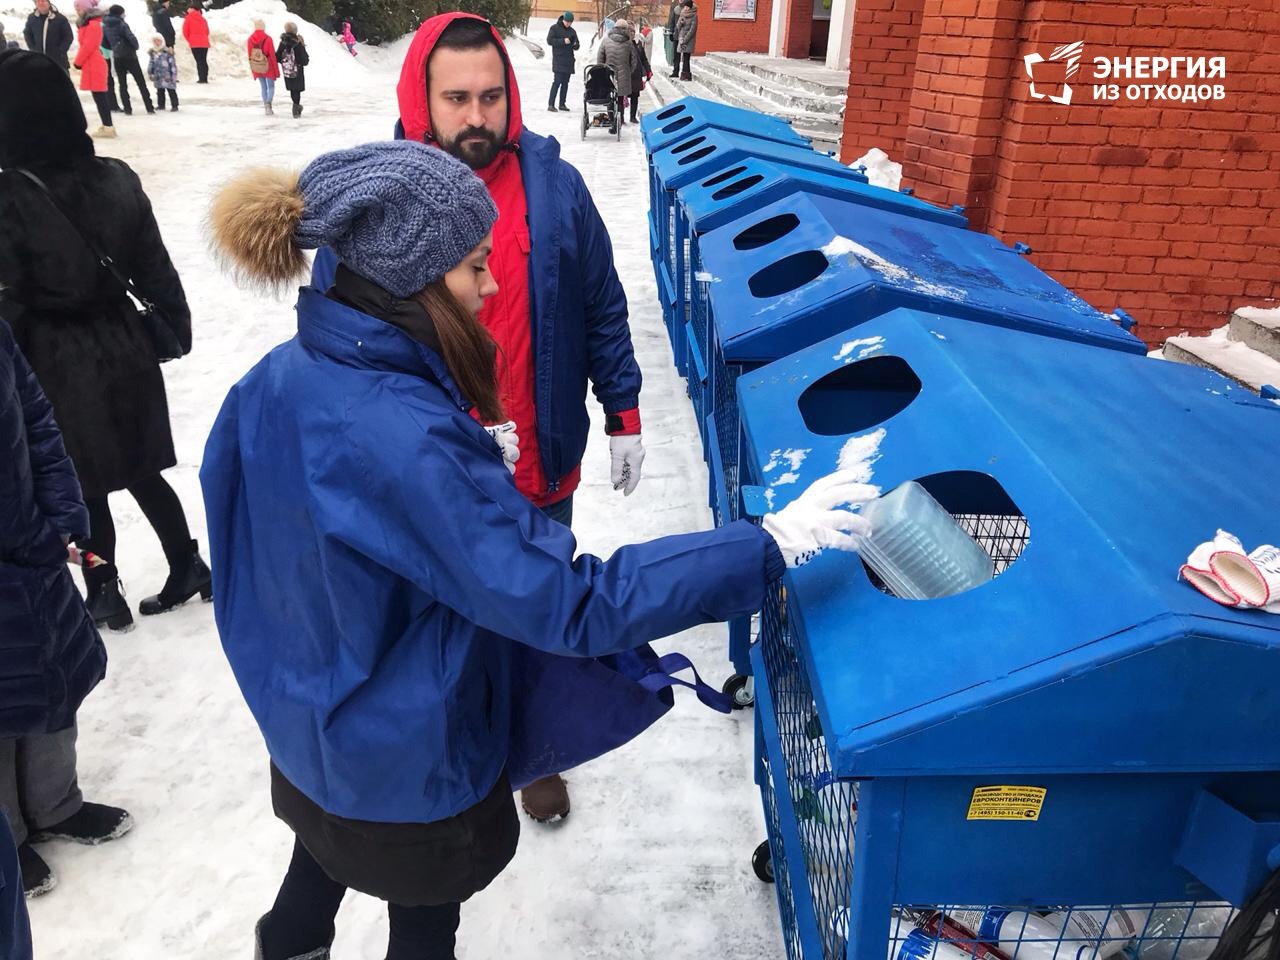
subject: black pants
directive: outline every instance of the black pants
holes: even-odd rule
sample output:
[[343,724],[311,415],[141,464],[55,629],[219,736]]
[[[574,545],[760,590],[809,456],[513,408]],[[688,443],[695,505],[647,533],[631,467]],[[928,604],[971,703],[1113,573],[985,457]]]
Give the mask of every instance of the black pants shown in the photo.
[[[300,841],[296,841],[291,862],[272,909],[262,923],[261,934],[264,960],[285,960],[308,953],[331,944],[335,932],[334,920],[347,888],[328,877]],[[390,931],[386,960],[454,960],[454,950],[460,915],[460,904],[452,903],[435,906],[405,907],[388,903]]]
[[104,91],[102,92],[93,92],[92,97],[98,112],[102,126],[107,127],[112,127],[111,108],[111,99],[108,93]]
[[640,94],[636,93],[629,98],[630,104],[630,123],[638,123],[639,95]]
[[289,90],[292,101],[295,105],[301,105],[301,98],[302,90]]
[[136,58],[114,58],[116,75],[119,80],[119,93],[125,112],[131,112],[131,104],[128,87],[127,78],[132,77],[140,93],[145,106],[148,112],[154,111],[153,104],[139,62]]
[[691,53],[686,53],[678,54],[679,64],[679,78],[685,80],[691,80],[690,63]]
[[179,105],[178,97],[176,89],[167,90],[164,88],[157,87],[156,103],[159,110],[164,110],[166,105],[166,95],[167,93],[173,107],[176,109]]
[[191,51],[196,63],[198,79],[197,82],[203,84],[208,82],[208,64],[207,60],[208,48],[192,47]]
[[113,112],[121,109],[117,96],[113,70],[109,61],[107,70],[108,88],[107,93],[109,98],[110,108]]
[[[178,496],[159,473],[128,488],[154,530],[171,565],[189,555],[191,551],[191,538],[186,518]],[[95,553],[113,565],[116,561],[116,532],[107,497],[86,498],[90,522],[91,537],[78,542],[79,546]]]
[[567,92],[572,73],[568,72],[555,71],[552,76],[554,77],[549,96],[549,106],[556,106],[558,92],[558,105],[562,107],[567,106]]

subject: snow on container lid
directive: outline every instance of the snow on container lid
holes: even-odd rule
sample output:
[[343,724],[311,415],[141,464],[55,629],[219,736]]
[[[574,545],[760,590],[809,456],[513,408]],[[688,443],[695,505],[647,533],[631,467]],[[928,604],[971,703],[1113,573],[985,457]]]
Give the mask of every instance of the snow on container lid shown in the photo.
[[[1145,355],[1147,346],[994,237],[977,232],[903,216],[850,201],[799,192],[700,236],[700,269],[719,280],[708,288],[718,337],[727,361],[770,361],[897,307],[937,310],[972,320]],[[772,243],[747,249],[740,242],[764,223],[784,213],[799,219],[799,225]]]
[[[835,770],[840,776],[1013,773],[1280,769],[1280,617],[1219,606],[1177,579],[1178,568],[1192,548],[1222,526],[1254,546],[1280,536],[1275,477],[1280,476],[1280,409],[1209,371],[1093,346],[1034,336],[924,311],[898,309],[742,376],[736,382],[745,438],[744,469],[765,487],[765,499],[775,511],[840,464],[885,489],[916,480],[998,560],[995,580],[957,595],[931,600],[902,600],[877,588],[856,555],[831,551],[786,575],[786,622],[811,683]],[[919,379],[919,392],[902,391],[903,376],[883,378],[896,396],[875,424],[856,411],[848,417],[858,432],[839,433],[839,411],[821,417],[821,433],[807,427],[801,398],[833,370],[896,357]],[[873,404],[867,390],[830,391],[830,403]]]
[[700,98],[685,97],[643,117],[640,124],[642,138],[647,153],[651,153],[680,139],[709,127],[739,132],[753,137],[810,148],[811,140],[795,131],[788,123],[777,117]]
[[821,170],[785,165],[756,157],[751,157],[681,189],[677,196],[694,232],[702,233],[743,216],[756,209],[801,191],[817,196],[828,196],[961,228],[967,227],[967,219],[963,214],[936,207],[914,197]]
[[706,127],[654,151],[650,159],[652,174],[655,183],[668,190],[676,190],[688,184],[702,181],[749,158],[766,159],[784,166],[822,171],[831,176],[863,185],[868,181],[864,173],[847,168],[831,157],[805,146],[759,139],[740,133]]

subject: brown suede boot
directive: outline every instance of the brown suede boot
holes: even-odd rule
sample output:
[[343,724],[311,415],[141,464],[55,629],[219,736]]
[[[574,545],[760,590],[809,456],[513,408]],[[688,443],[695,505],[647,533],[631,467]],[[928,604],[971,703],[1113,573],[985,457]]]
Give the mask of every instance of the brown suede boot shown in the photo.
[[570,802],[566,784],[560,775],[556,774],[531,783],[521,791],[521,803],[524,810],[535,821],[546,823],[556,822],[568,817],[570,810]]

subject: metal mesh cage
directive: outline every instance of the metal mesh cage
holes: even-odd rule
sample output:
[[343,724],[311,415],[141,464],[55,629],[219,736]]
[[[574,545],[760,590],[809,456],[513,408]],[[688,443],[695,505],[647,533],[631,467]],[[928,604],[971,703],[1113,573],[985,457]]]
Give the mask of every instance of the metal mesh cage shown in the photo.
[[726,522],[738,518],[738,443],[739,419],[735,385],[743,370],[742,365],[725,363],[718,341],[713,340],[713,354],[710,377],[713,394],[713,406],[722,475],[719,480],[725,505]]
[[[1235,911],[1226,903],[1192,903],[1009,908],[986,905],[896,905],[890,929],[888,960],[1206,960]],[[818,712],[787,614],[785,587],[773,585],[761,614],[761,652],[786,770],[770,771],[775,789],[787,788],[794,808],[805,876],[803,880],[778,861],[785,858],[781,848],[773,851],[775,877],[787,873],[787,887],[777,890],[790,959],[799,960],[799,933],[786,927],[797,923],[795,885],[807,882],[822,960],[845,960],[848,933],[859,783],[834,776]],[[999,575],[1016,560],[1029,541],[1029,526],[1023,516],[956,514],[954,519],[990,554]],[[771,845],[782,846],[775,802],[766,803]]]
[[781,832],[778,807],[776,800],[774,777],[766,757],[761,762],[763,772],[761,788],[766,825],[771,840],[772,854],[771,861],[780,910],[784,940],[789,960],[803,960],[803,948],[800,942],[794,904],[795,900],[792,890],[792,881],[786,855],[780,843]]

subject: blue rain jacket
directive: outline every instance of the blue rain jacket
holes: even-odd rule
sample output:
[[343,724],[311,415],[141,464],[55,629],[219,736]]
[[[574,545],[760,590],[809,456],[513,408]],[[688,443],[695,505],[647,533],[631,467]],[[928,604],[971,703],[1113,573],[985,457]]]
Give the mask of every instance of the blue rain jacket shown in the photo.
[[620,549],[609,561],[579,556],[571,530],[549,520],[518,492],[495,444],[475,421],[439,355],[392,326],[309,289],[300,291],[297,336],[271,352],[233,388],[222,407],[206,447],[202,472],[215,584],[215,614],[226,653],[273,760],[288,780],[328,812],[349,818],[388,822],[429,822],[459,813],[484,797],[505,767],[528,769],[530,758],[509,753],[547,748],[522,735],[528,729],[563,731],[573,750],[560,752],[564,764],[599,754],[639,731],[605,714],[629,709],[585,672],[574,696],[528,697],[524,688],[547,662],[583,663],[541,654],[536,669],[515,668],[524,652],[601,658],[704,622],[744,615],[759,607],[767,581],[782,574],[781,556],[769,536],[747,522]]
[[[615,270],[610,238],[580,172],[561,157],[558,141],[524,130],[519,137],[519,161],[526,197],[530,241],[529,272],[530,308],[534,351],[537,440],[544,473],[552,491],[580,463],[585,452],[590,423],[585,401],[587,380],[606,415],[638,408],[642,377],[632,346],[625,293]],[[338,260],[331,250],[321,249],[314,259],[312,285],[326,291],[333,281]],[[396,139],[402,138],[402,128],[397,122]]]
[[5,322],[0,321],[0,691],[0,738],[60,731],[72,725],[80,703],[105,675],[106,650],[68,568],[64,539],[83,538],[89,531],[88,515],[74,467],[65,450],[52,408]]

